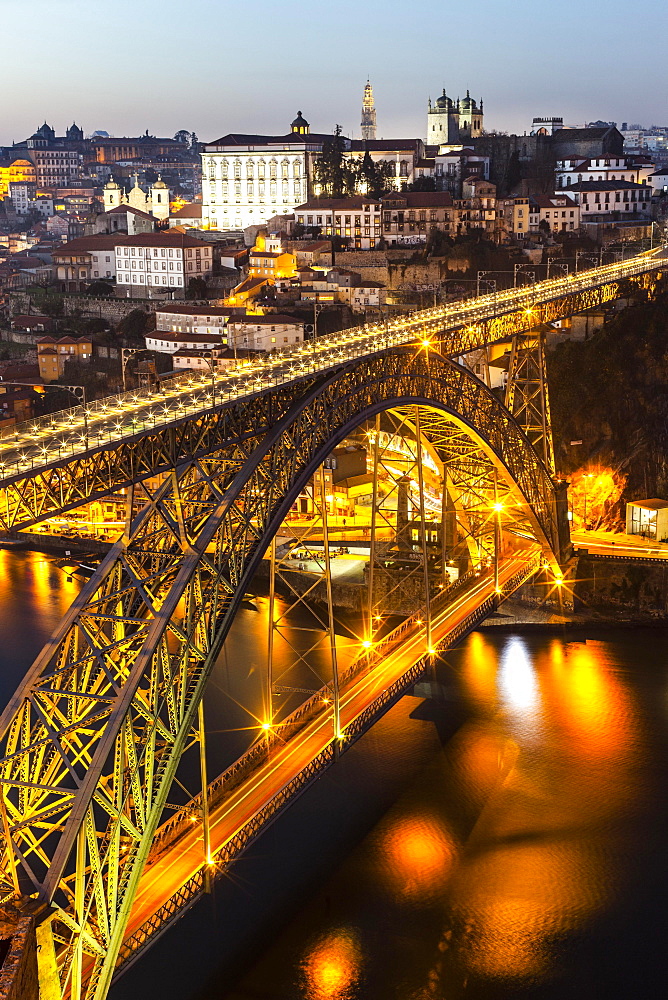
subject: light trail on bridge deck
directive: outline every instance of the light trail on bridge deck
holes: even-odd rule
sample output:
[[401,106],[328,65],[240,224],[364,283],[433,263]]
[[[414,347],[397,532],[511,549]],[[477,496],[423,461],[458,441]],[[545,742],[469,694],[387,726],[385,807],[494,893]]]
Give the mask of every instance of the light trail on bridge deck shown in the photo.
[[622,262],[540,282],[520,289],[509,289],[416,312],[384,324],[356,327],[319,338],[287,353],[271,354],[251,362],[240,363],[234,372],[179,376],[162,384],[159,396],[137,391],[110,397],[19,424],[11,437],[0,441],[0,480],[22,475],[94,449],[103,448],[227,404],[319,372],[325,372],[358,357],[417,341],[429,346],[431,337],[441,337],[436,349],[450,358],[465,352],[455,336],[449,346],[443,339],[443,334],[469,328],[506,314],[526,311],[528,316],[537,305],[659,268],[666,257],[666,247],[661,247]]
[[[212,862],[218,853],[269,802],[334,740],[331,711],[325,706],[318,716],[303,729],[281,746],[221,803],[212,807],[210,816]],[[204,868],[201,824],[191,826],[161,854],[148,864],[141,878],[125,934],[126,941],[136,934],[151,917],[194,876]],[[374,668],[355,677],[341,690],[342,733],[387,689],[430,652],[426,647],[427,628],[420,626],[408,632],[405,640],[388,652]],[[488,601],[496,597],[494,577],[491,573],[476,580],[460,595],[433,616],[431,627],[433,648],[431,655],[436,655],[438,647],[451,632]],[[540,551],[534,546],[527,546],[502,561],[499,570],[499,583],[502,590],[518,572],[537,565]]]

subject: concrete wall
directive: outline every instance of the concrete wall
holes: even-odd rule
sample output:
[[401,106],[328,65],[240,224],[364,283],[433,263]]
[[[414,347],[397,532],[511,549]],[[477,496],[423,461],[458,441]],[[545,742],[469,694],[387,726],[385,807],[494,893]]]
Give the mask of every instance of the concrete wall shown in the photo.
[[608,609],[625,610],[629,612],[638,612],[660,618],[668,617],[668,562],[642,562],[638,560],[624,560],[598,559],[585,555],[580,555],[573,575],[576,581],[574,585],[576,611],[579,606],[603,610]]
[[420,261],[411,261],[404,251],[382,253],[374,251],[341,251],[336,254],[336,265],[356,271],[365,279],[381,282],[389,289],[415,289],[438,286],[442,281],[466,271],[471,267],[471,261],[465,250],[455,247],[449,257],[436,257]]

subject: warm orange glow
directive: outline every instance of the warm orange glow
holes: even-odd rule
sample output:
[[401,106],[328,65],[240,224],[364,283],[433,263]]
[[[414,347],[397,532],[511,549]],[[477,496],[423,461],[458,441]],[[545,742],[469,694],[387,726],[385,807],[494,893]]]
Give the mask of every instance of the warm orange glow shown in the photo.
[[497,648],[487,641],[481,632],[473,632],[468,639],[463,678],[469,695],[472,699],[482,707],[490,708],[496,704],[497,697],[496,682],[497,660]]
[[179,196],[175,196],[174,200],[170,201],[170,214],[174,214],[184,207],[188,202],[183,198]]
[[306,957],[302,965],[306,988],[305,996],[306,1000],[347,1000],[351,995],[351,989],[359,979],[361,959],[361,951],[358,941],[351,930],[346,929],[329,933],[317,943]]
[[452,868],[456,852],[454,843],[443,827],[429,817],[409,816],[395,823],[384,839],[381,849],[387,859],[388,867],[394,878],[402,895],[416,901],[423,901],[443,890]]
[[570,506],[572,513],[572,528],[605,528],[613,529],[621,526],[620,512],[614,510],[626,485],[626,476],[608,467],[597,467],[579,469],[571,478],[570,486],[568,492]]

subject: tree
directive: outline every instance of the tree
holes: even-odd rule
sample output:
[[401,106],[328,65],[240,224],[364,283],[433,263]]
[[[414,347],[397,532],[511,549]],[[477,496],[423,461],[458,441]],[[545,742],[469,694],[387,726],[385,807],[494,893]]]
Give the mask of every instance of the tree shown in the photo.
[[124,317],[120,321],[117,325],[117,334],[121,337],[133,342],[142,342],[145,335],[151,328],[151,316],[142,309],[134,309]]
[[429,176],[419,177],[409,185],[407,187],[407,191],[422,192],[426,192],[435,191],[436,189],[434,178]]
[[176,132],[174,136],[174,141],[185,144],[189,144],[190,140],[190,133],[186,130],[183,129]]
[[189,280],[188,287],[186,293],[186,298],[191,299],[206,299],[207,288],[206,279],[199,277],[194,277]]
[[367,148],[363,159],[357,170],[357,188],[363,188],[366,193],[375,198],[381,197],[390,187],[389,177],[392,165],[387,161],[374,162]]
[[337,124],[333,136],[324,142],[321,155],[315,166],[315,181],[320,187],[321,196],[333,198],[339,198],[354,194],[357,182],[357,168],[344,157],[345,147],[341,126]]
[[86,290],[86,294],[92,296],[109,296],[113,294],[113,288],[111,284],[102,280],[98,281],[93,281]]

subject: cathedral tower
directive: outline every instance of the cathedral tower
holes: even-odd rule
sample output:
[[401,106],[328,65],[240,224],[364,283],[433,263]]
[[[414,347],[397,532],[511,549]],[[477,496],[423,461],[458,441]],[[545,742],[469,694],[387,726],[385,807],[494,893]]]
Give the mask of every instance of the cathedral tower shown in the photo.
[[361,120],[361,128],[362,138],[368,141],[372,141],[376,139],[376,113],[373,95],[373,89],[368,78],[364,90]]

